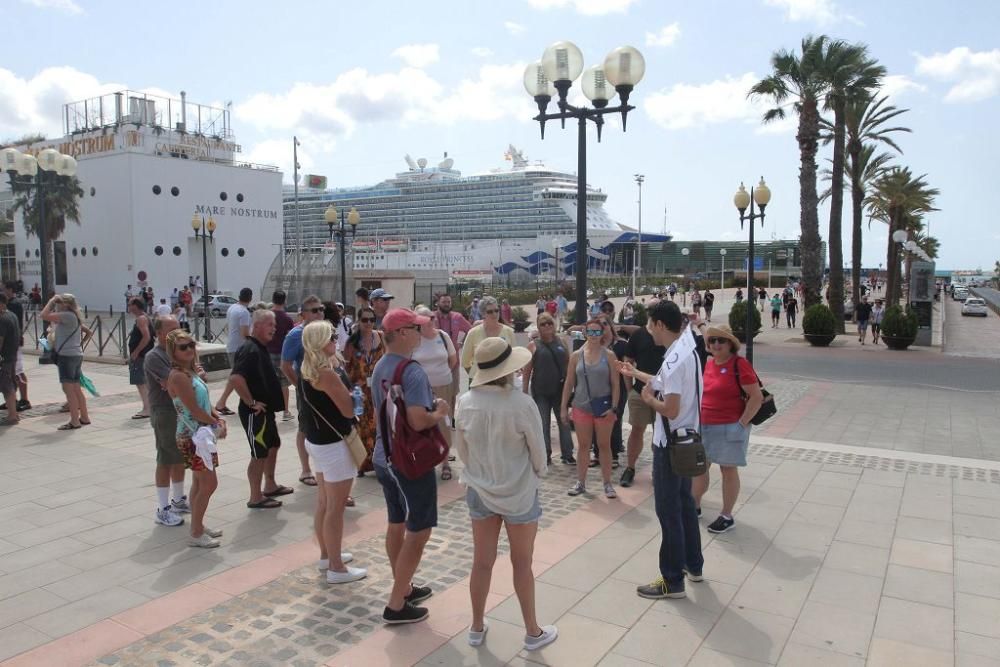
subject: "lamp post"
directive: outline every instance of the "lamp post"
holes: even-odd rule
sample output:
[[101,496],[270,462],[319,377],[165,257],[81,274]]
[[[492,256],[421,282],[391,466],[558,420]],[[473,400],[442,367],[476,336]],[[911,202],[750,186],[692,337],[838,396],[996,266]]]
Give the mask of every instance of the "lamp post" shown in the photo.
[[554,283],[557,287],[558,285],[560,277],[559,252],[560,246],[560,242],[558,238],[554,238],[552,241],[552,246],[554,251],[555,263]]
[[[14,148],[7,148],[0,151],[0,172],[5,171],[9,173],[12,190],[34,190],[35,204],[38,223],[35,230],[39,240],[42,299],[43,303],[48,299],[52,288],[48,280],[48,248],[49,242],[45,220],[45,204],[44,189],[59,185],[58,177],[72,178],[77,172],[77,162],[73,157],[63,154],[52,148],[46,148],[39,152],[37,158],[31,154],[23,153]],[[53,177],[46,178],[46,173],[52,173]]]
[[690,249],[686,247],[681,249],[681,253],[685,258],[684,284],[682,286],[682,302],[686,307],[686,296],[689,285],[688,281],[689,261]]
[[[747,316],[745,329],[746,347],[746,359],[752,363],[753,359],[753,314],[755,306],[753,278],[754,272],[754,221],[759,219],[763,228],[765,213],[765,209],[770,200],[771,193],[762,176],[756,187],[751,187],[749,194],[742,183],[733,198],[733,202],[738,210],[742,229],[744,221],[748,221],[749,236],[748,247],[747,278]],[[759,214],[755,213],[754,208],[755,202],[761,210]],[[744,214],[749,205],[749,216]]]
[[725,285],[725,258],[727,253],[727,249],[721,247],[720,251],[721,258],[721,270],[720,291],[720,295],[724,293]]
[[210,241],[214,242],[214,232],[217,226],[211,215],[206,221],[205,217],[196,215],[192,217],[191,224],[195,239],[200,239],[202,247],[204,284],[203,291],[205,330],[202,339],[210,342],[212,338],[210,326],[211,314],[209,305],[210,301],[209,276],[207,268],[207,246]]
[[333,239],[336,234],[338,247],[341,278],[341,303],[347,304],[346,289],[346,263],[345,256],[348,239],[353,240],[361,217],[355,207],[351,207],[350,211],[346,215],[342,207],[339,212],[339,226],[336,226],[338,222],[338,211],[332,203],[324,212],[324,218],[329,230],[329,238]]
[[646,176],[637,173],[633,176],[638,187],[638,214],[637,218],[638,226],[638,233],[637,237],[635,259],[633,273],[633,298],[637,297],[636,283],[641,273],[642,262],[641,253],[642,229],[642,186]]
[[[534,118],[540,125],[541,135],[544,140],[545,121],[559,120],[564,128],[566,119],[578,119],[577,218],[576,258],[575,262],[576,284],[575,323],[581,324],[587,320],[586,290],[587,286],[587,198],[586,175],[586,136],[587,120],[595,123],[599,142],[606,113],[620,113],[624,132],[628,112],[636,108],[628,104],[630,93],[643,77],[645,64],[641,53],[631,46],[619,47],[608,54],[602,65],[592,67],[583,72],[583,56],[579,48],[571,42],[561,41],[553,44],[545,50],[541,60],[527,66],[524,75],[524,84],[528,94],[534,98],[539,112]],[[581,85],[584,96],[593,103],[593,107],[578,107],[568,103],[567,96],[572,83],[582,75]],[[558,113],[547,113],[547,107],[558,92]],[[617,93],[621,103],[614,107],[607,106]]]

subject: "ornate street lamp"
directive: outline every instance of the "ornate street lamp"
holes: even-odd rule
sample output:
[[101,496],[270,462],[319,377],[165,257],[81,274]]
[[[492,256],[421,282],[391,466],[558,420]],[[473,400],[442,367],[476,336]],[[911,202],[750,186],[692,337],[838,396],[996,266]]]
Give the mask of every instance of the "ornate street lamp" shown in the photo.
[[14,148],[7,148],[0,151],[0,172],[8,171],[11,181],[12,189],[28,190],[34,189],[35,207],[38,212],[38,224],[35,230],[39,240],[42,299],[43,303],[49,298],[52,288],[48,281],[48,242],[45,221],[45,206],[44,189],[59,186],[58,177],[72,178],[77,172],[77,162],[73,157],[63,154],[52,148],[46,148],[39,152],[37,158],[31,154],[23,153]]
[[[605,114],[620,113],[622,118],[622,130],[626,130],[627,114],[636,107],[628,104],[629,95],[644,75],[645,63],[640,52],[631,46],[619,47],[608,54],[602,65],[589,68],[584,72],[583,56],[579,48],[571,42],[559,41],[547,48],[540,61],[527,65],[524,76],[524,84],[528,94],[534,98],[539,112],[534,118],[540,125],[543,140],[546,120],[560,120],[562,128],[567,118],[578,119],[577,217],[576,260],[576,291],[575,322],[580,325],[587,320],[586,292],[588,255],[587,250],[586,134],[587,121],[594,121],[600,142]],[[581,85],[584,96],[592,102],[593,107],[578,107],[568,103],[567,96],[573,82],[582,76]],[[548,105],[557,94],[558,113],[547,113]],[[617,93],[621,104],[614,107],[607,106]]]
[[212,340],[210,325],[211,317],[209,293],[209,276],[207,268],[207,247],[209,242],[214,242],[214,232],[217,226],[211,215],[206,221],[205,217],[195,214],[190,222],[196,240],[201,240],[203,260],[203,273],[204,277],[203,294],[205,330],[202,339],[209,342]]
[[721,258],[721,269],[720,292],[720,297],[724,291],[725,287],[725,258],[727,254],[727,249],[722,247],[719,251]]
[[560,277],[559,252],[561,243],[558,238],[552,238],[552,246],[554,251],[555,263],[554,284],[558,285]]
[[[739,211],[741,230],[745,221],[749,222],[748,228],[749,232],[747,272],[747,315],[745,331],[746,345],[746,357],[748,361],[753,362],[753,312],[755,306],[753,278],[754,272],[754,221],[759,219],[763,228],[765,213],[765,209],[771,198],[771,193],[762,176],[760,182],[748,192],[742,182],[732,201]],[[760,213],[755,213],[754,208],[755,203],[760,207]],[[749,206],[749,215],[743,214]]]
[[632,284],[633,298],[637,297],[637,282],[641,273],[642,264],[641,253],[642,229],[642,188],[645,178],[643,174],[635,173],[634,179],[638,187],[638,217],[637,215],[638,229]]
[[353,240],[361,217],[355,207],[351,207],[345,218],[345,212],[342,207],[339,212],[339,226],[338,222],[338,209],[331,203],[324,213],[324,218],[329,230],[329,238],[333,239],[336,234],[339,254],[341,281],[341,303],[347,304],[346,289],[346,263],[345,256],[348,239]]

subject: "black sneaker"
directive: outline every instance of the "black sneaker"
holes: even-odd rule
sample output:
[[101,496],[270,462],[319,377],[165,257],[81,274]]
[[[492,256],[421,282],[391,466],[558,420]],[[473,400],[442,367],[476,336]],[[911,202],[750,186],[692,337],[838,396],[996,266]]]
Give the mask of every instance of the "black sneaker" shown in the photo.
[[636,590],[639,596],[648,599],[670,599],[686,598],[686,592],[682,583],[678,585],[669,585],[661,576],[651,583],[646,585],[638,586]]
[[562,463],[566,465],[576,465],[576,458],[571,455],[567,457],[562,457]]
[[600,462],[598,458],[591,458],[591,459],[588,465],[589,468],[596,468],[600,466]]
[[634,468],[630,467],[626,467],[622,473],[619,483],[620,486],[625,487],[629,487],[634,483],[635,472]]
[[697,507],[696,510],[696,514],[699,519],[702,515],[702,509],[699,507]]
[[28,400],[22,400],[17,401],[16,406],[18,411],[24,411],[29,410],[33,407]]
[[433,595],[433,592],[431,588],[426,586],[417,586],[411,584],[411,592],[404,598],[406,603],[413,605],[427,599]]
[[400,610],[395,611],[386,606],[383,612],[382,618],[385,624],[406,624],[419,622],[424,620],[428,617],[429,613],[426,608],[414,606],[405,601],[403,606]]
[[735,523],[734,519],[720,516],[706,528],[708,532],[717,534],[726,532],[732,528]]

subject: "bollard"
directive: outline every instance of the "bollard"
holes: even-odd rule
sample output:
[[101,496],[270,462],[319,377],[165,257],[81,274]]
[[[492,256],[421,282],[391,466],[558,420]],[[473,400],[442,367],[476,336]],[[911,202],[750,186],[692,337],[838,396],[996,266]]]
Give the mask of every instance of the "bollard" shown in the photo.
[[90,316],[89,315],[88,306],[85,305],[84,310],[84,312],[85,318]]

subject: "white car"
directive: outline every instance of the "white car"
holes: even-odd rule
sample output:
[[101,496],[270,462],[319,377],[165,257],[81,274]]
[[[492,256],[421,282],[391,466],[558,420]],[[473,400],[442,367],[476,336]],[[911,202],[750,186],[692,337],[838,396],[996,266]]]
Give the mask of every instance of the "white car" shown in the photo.
[[[213,317],[221,317],[225,316],[230,305],[238,302],[237,299],[227,295],[209,295],[209,311]],[[205,313],[205,306],[204,297],[194,303],[194,311],[199,314]]]
[[952,296],[953,300],[964,301],[969,297],[969,293],[968,288],[964,287],[956,287],[953,291]]
[[968,297],[965,301],[962,307],[962,316],[976,315],[986,317],[988,316],[988,310],[984,299],[976,297]]

